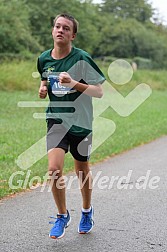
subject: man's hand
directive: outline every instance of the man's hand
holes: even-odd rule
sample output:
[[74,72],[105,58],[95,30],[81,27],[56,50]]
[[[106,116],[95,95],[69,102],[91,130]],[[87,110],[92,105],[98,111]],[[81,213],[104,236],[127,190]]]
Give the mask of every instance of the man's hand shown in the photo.
[[71,88],[75,86],[77,82],[78,81],[73,80],[70,75],[66,72],[61,72],[59,76],[59,83],[60,81],[61,85],[66,86]]
[[47,86],[40,86],[39,91],[39,96],[41,99],[45,99],[47,95],[48,89],[47,91]]

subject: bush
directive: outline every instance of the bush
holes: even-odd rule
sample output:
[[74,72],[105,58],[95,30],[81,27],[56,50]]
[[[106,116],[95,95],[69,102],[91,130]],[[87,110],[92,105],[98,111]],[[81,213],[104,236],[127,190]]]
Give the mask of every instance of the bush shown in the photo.
[[148,59],[140,57],[136,57],[132,60],[137,64],[137,68],[142,69],[152,69],[153,67],[153,63],[151,59]]
[[14,60],[14,61],[19,60],[17,61],[26,60],[32,60],[36,58],[37,56],[33,54],[29,51],[22,51],[22,52],[17,54],[15,53],[0,53],[0,60],[1,64],[3,62],[10,62]]

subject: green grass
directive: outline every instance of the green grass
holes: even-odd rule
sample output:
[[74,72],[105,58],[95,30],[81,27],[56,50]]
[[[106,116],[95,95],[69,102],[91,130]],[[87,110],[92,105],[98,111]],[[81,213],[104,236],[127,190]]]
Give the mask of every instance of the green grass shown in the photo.
[[[44,112],[44,108],[20,108],[16,105],[20,101],[39,101],[38,94],[39,79],[35,80],[31,77],[31,73],[36,70],[34,65],[27,63],[22,65],[22,69],[26,70],[25,75],[20,71],[19,76],[15,75],[13,79],[13,83],[11,88],[10,80],[11,76],[7,76],[8,84],[5,79],[2,75],[0,83],[4,88],[0,95],[0,101],[1,105],[0,109],[1,117],[0,129],[1,133],[0,138],[1,147],[0,160],[0,198],[23,189],[13,190],[9,188],[8,183],[10,176],[15,172],[20,171],[20,168],[16,165],[15,161],[20,154],[45,135],[46,131],[46,125],[45,120],[35,120],[32,116],[34,112]],[[130,149],[134,147],[151,141],[163,135],[167,135],[167,87],[165,81],[166,72],[160,71],[140,71],[135,72],[133,79],[129,84],[121,87],[116,87],[119,91],[125,95],[127,93],[136,85],[142,82],[150,84],[153,90],[152,95],[135,111],[129,117],[120,117],[113,109],[109,108],[101,115],[104,117],[113,120],[116,124],[116,131],[112,136],[91,155],[91,164],[101,161],[107,157],[117,154]],[[47,158],[46,156],[36,163],[29,169],[31,172],[29,180],[35,176],[43,177],[47,171]],[[65,161],[65,172],[73,170],[73,161],[69,153]],[[24,181],[27,171],[23,171],[25,175],[17,175],[12,183],[17,186],[19,179]],[[11,71],[17,72],[17,68],[14,64],[14,67],[9,67]],[[2,84],[2,76],[4,78],[4,79]]]
[[29,91],[31,90],[35,90],[37,86],[38,86],[40,82],[40,78],[37,79],[32,77],[32,73],[35,72],[37,72],[36,64],[36,60],[33,61],[35,62],[29,61],[15,61],[2,63],[0,66],[0,73],[1,71],[0,80],[0,89],[3,90],[9,91],[20,90],[25,90]]

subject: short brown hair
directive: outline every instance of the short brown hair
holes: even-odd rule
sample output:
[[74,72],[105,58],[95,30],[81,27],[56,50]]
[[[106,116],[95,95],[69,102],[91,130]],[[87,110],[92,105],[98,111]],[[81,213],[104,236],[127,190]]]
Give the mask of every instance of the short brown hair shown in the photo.
[[68,14],[64,13],[58,15],[54,18],[53,23],[54,26],[56,21],[59,17],[67,18],[65,19],[67,19],[71,21],[72,21],[73,25],[73,31],[75,35],[77,33],[79,24],[77,20],[72,16]]

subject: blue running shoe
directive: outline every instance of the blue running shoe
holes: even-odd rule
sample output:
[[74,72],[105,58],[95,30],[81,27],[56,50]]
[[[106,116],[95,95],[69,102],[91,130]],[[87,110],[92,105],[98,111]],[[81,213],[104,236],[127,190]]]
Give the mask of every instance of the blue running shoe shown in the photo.
[[49,234],[49,237],[53,239],[59,239],[63,237],[65,233],[65,228],[67,228],[71,221],[70,215],[67,209],[67,217],[63,217],[65,216],[61,214],[57,214],[57,218],[51,217],[52,218],[56,219],[56,221],[54,222],[50,222],[50,224],[54,224],[54,225],[51,230]]
[[94,225],[93,217],[94,213],[94,210],[92,206],[90,212],[87,213],[83,212],[82,213],[82,214],[80,222],[78,229],[78,232],[81,234],[85,234],[89,233],[92,229]]

